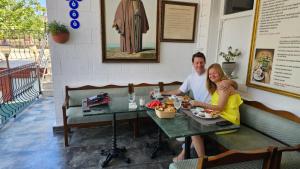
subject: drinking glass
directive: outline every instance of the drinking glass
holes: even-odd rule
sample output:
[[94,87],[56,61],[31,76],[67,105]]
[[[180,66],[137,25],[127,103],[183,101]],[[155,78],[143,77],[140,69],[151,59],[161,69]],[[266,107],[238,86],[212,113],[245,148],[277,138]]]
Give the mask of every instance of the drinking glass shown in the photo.
[[175,100],[174,98],[174,106],[176,110],[177,108],[177,111],[180,109],[182,102],[180,99],[176,98]]
[[154,88],[153,92],[153,96],[155,99],[159,99],[158,98],[160,95],[160,89],[158,88]]
[[129,94],[128,95],[128,99],[130,103],[134,103],[135,101],[135,93],[131,93]]
[[144,97],[140,97],[139,102],[139,103],[141,107],[145,106],[145,98]]

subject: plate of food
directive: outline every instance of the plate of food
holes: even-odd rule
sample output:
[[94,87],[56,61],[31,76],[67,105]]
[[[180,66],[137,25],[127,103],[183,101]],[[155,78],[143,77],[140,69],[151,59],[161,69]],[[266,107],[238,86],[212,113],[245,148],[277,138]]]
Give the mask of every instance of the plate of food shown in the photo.
[[146,104],[146,107],[150,109],[155,109],[157,107],[162,105],[162,103],[158,100],[154,100]]
[[169,98],[165,100],[164,103],[168,105],[174,105],[174,100],[173,100]]
[[193,109],[191,110],[192,114],[196,116],[197,117],[204,119],[215,119],[219,117],[219,113],[217,113],[217,112],[210,109],[196,108],[197,109]]
[[181,96],[178,98],[182,101],[181,106],[183,109],[191,109],[192,107],[190,103],[191,99],[189,96],[185,95],[186,96]]

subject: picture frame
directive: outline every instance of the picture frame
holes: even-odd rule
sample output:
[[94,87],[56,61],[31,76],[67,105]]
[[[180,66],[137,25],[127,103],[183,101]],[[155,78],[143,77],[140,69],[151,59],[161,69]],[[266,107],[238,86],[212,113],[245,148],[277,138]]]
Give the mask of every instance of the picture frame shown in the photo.
[[[279,24],[274,27],[261,26],[261,20],[265,19],[263,14],[261,15],[264,9],[262,3],[264,3],[267,7],[268,3],[267,0],[257,0],[256,3],[251,45],[246,85],[250,87],[274,93],[296,98],[300,98],[300,87],[299,82],[300,78],[296,74],[300,73],[299,65],[293,66],[293,59],[298,53],[293,51],[298,49],[294,47],[292,42],[299,39],[300,35],[299,31],[295,31],[299,26],[300,18],[291,18],[283,20],[279,20]],[[296,8],[298,9],[292,13],[300,13],[300,8]],[[290,4],[289,0],[287,0],[283,5]],[[282,45],[281,42],[287,42]],[[271,16],[274,13],[270,13]],[[287,48],[290,50],[285,50]]]
[[118,63],[123,62],[134,63],[138,62],[145,63],[160,63],[160,12],[161,0],[100,0],[101,21],[102,53],[102,63]]
[[162,1],[162,7],[161,12],[162,10],[161,22],[162,20],[161,27],[161,41],[164,42],[177,42],[194,43],[195,39],[196,24],[197,16],[198,11],[197,13],[198,4],[196,3],[181,2],[173,1]]

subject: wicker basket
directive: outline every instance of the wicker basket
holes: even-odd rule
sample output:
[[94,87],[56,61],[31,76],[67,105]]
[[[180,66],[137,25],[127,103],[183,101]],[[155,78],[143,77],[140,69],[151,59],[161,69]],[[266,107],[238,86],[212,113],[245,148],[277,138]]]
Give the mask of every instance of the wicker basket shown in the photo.
[[155,108],[156,115],[160,118],[174,118],[176,114],[176,112],[168,112],[160,111],[156,109]]

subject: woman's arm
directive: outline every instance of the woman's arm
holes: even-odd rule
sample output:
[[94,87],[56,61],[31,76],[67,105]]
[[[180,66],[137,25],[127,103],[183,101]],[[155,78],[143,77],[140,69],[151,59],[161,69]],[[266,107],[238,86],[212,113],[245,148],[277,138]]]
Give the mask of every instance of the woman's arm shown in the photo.
[[206,109],[211,109],[217,111],[221,111],[219,112],[223,111],[227,103],[228,99],[230,95],[230,92],[227,90],[220,90],[218,91],[219,97],[218,103],[217,105],[213,105],[202,102],[195,101],[192,105],[194,106],[198,106],[202,107]]

